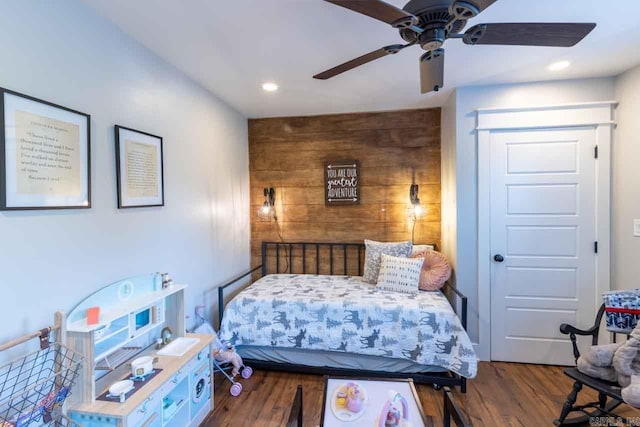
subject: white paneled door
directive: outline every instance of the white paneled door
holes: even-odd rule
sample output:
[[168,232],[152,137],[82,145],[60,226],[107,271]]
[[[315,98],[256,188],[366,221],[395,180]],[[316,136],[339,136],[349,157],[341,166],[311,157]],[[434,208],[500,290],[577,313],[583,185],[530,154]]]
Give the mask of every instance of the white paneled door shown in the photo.
[[568,338],[560,334],[558,328],[561,323],[569,323],[583,327],[591,325],[595,317],[596,299],[596,179],[595,132],[593,128],[495,131],[491,133],[490,147],[491,181],[491,360],[566,365],[574,363]]

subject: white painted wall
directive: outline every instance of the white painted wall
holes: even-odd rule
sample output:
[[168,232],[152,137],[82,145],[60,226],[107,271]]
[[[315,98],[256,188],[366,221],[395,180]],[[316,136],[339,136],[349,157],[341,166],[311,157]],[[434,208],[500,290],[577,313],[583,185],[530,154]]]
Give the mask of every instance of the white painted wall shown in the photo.
[[456,168],[456,156],[457,152],[456,141],[456,98],[455,93],[450,96],[442,107],[441,114],[441,212],[442,246],[441,251],[448,259],[453,269],[451,283],[456,287],[457,253],[457,207]]
[[[490,312],[478,313],[477,252],[477,197],[477,161],[476,110],[480,108],[537,106],[569,103],[611,100],[615,99],[615,78],[601,78],[596,79],[545,82],[509,85],[466,87],[457,89],[455,94],[456,116],[456,178],[456,197],[455,203],[457,214],[455,260],[456,258],[456,280],[458,288],[469,297],[469,335],[474,343],[478,342],[479,322],[489,322]],[[480,354],[487,357],[489,341],[487,336],[480,345]],[[445,141],[443,137],[443,153],[447,152],[444,148]]]
[[640,190],[638,186],[640,179],[638,172],[640,161],[640,66],[619,76],[616,81],[615,96],[619,104],[616,114],[618,123],[615,137],[613,153],[613,202],[612,221],[613,225],[612,236],[612,288],[621,289],[640,288],[640,265],[638,258],[640,251],[640,237],[633,237],[633,219],[640,219]]
[[[5,1],[0,4],[1,51],[0,86],[91,114],[92,206],[91,210],[45,211],[0,213],[0,342],[51,323],[56,310],[69,310],[85,296],[106,284],[125,277],[159,271],[169,271],[176,282],[189,284],[186,313],[191,314],[196,303],[215,304],[214,286],[249,268],[249,193],[247,130],[246,118],[156,56],[83,4],[73,1],[37,2]],[[118,124],[164,136],[166,207],[123,210],[117,210],[113,124]]]

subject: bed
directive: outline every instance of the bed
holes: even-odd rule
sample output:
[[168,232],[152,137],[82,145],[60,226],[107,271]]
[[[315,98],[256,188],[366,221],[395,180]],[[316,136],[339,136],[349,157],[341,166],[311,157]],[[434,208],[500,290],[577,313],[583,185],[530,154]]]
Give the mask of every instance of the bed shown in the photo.
[[[466,331],[466,297],[449,286],[445,292],[422,292],[412,295],[380,290],[361,280],[364,244],[264,242],[262,246],[262,265],[251,272],[260,270],[262,277],[243,289],[225,305],[225,290],[248,275],[238,277],[219,288],[220,336],[234,345],[247,364],[258,368],[337,375],[350,374],[372,377],[410,377],[419,383],[432,383],[439,386],[458,385],[465,392],[467,378],[473,378],[477,371],[477,359]],[[455,312],[460,306],[461,317]]]

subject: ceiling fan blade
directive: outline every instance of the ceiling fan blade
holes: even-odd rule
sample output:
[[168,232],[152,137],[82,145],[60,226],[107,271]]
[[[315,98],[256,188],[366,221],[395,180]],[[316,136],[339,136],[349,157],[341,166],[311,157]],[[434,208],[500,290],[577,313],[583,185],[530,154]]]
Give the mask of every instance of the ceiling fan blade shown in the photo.
[[413,15],[383,1],[379,0],[324,0],[330,3],[340,6],[365,15],[389,24],[397,28],[409,28],[418,23],[418,19]]
[[375,60],[390,54],[394,54],[407,47],[414,44],[407,44],[405,45],[392,45],[381,48],[344,63],[318,74],[312,77],[315,79],[325,80]]
[[478,44],[485,45],[516,45],[535,46],[568,47],[574,46],[585,37],[596,27],[596,23],[493,23],[477,25],[466,31],[463,40],[465,44],[474,45]]
[[420,69],[421,93],[427,93],[433,91],[437,91],[443,87],[444,71],[444,61],[445,53],[444,49],[440,48],[426,53],[420,58]]

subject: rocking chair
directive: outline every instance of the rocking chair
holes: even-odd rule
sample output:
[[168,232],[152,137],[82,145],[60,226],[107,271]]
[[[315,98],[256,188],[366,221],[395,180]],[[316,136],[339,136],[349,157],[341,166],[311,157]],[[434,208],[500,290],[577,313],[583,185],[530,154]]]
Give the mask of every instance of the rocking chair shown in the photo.
[[[555,426],[565,426],[586,423],[593,417],[612,416],[619,420],[627,422],[625,418],[618,418],[618,414],[611,412],[623,403],[620,385],[591,377],[580,372],[577,367],[564,369],[564,374],[574,380],[573,388],[562,408],[559,418],[554,421]],[[597,345],[601,321],[605,311],[604,303],[598,311],[594,325],[585,331],[568,324],[562,324],[559,329],[562,334],[569,335],[573,348],[573,354],[577,363],[580,354],[577,344],[577,336],[592,336],[592,345]],[[598,400],[581,405],[576,405],[577,396],[584,386],[588,387],[598,392]],[[568,415],[574,412],[581,413],[568,419]],[[617,334],[613,333],[613,341],[615,342]]]

